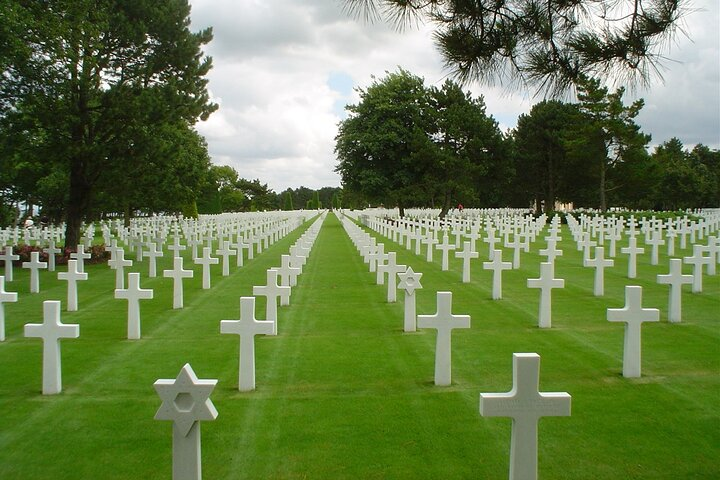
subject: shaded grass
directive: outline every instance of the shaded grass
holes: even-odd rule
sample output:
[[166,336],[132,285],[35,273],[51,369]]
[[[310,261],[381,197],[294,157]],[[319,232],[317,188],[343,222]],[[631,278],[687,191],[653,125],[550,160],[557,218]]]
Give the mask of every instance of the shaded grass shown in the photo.
[[[512,352],[530,351],[541,354],[541,390],[569,392],[573,397],[573,416],[540,420],[540,478],[565,479],[628,478],[716,478],[720,472],[720,422],[718,413],[720,358],[720,277],[705,277],[704,294],[683,293],[683,324],[666,323],[667,287],[655,284],[655,275],[667,269],[648,265],[649,254],[639,258],[639,279],[628,281],[623,256],[606,273],[606,297],[592,297],[593,270],[581,268],[581,258],[565,229],[555,276],[566,279],[566,289],[553,291],[553,329],[537,329],[538,290],[526,289],[526,279],[538,277],[541,258],[536,253],[522,254],[521,269],[504,272],[503,300],[491,301],[491,273],[482,269],[481,259],[473,262],[472,284],[461,284],[461,261],[451,258],[451,271],[441,273],[438,255],[432,264],[386,239],[378,238],[404,263],[423,273],[423,289],[417,292],[418,314],[435,312],[435,291],[453,291],[453,312],[472,316],[472,328],[453,334],[453,385],[440,389],[432,383],[435,337],[433,332],[402,333],[402,303],[386,304],[386,287],[378,286],[335,217],[329,214],[291,298],[291,306],[279,308],[279,336],[256,338],[257,391],[237,392],[238,336],[219,334],[219,320],[239,318],[239,297],[251,294],[253,285],[265,284],[265,270],[277,264],[301,231],[291,234],[227,277],[220,277],[221,266],[213,266],[213,289],[202,291],[199,267],[185,286],[185,310],[172,310],[172,282],[165,278],[148,279],[146,263],[132,268],[143,273],[142,287],[155,289],[155,299],[141,302],[143,339],[126,341],[126,302],[113,299],[114,273],[104,265],[88,266],[91,280],[80,284],[80,312],[63,313],[63,322],[81,324],[81,338],[62,341],[64,393],[49,397],[41,396],[41,342],[22,337],[22,324],[41,321],[42,299],[65,299],[65,284],[46,271],[41,278],[42,293],[29,295],[27,273],[19,270],[7,289],[20,292],[20,302],[6,305],[7,341],[0,345],[0,407],[4,413],[0,434],[0,478],[170,478],[171,436],[169,423],[152,420],[160,402],[151,385],[158,378],[174,378],[183,364],[189,361],[200,378],[220,379],[211,397],[219,412],[217,421],[202,424],[204,478],[409,478],[503,478],[507,477],[510,419],[483,419],[478,412],[478,393],[509,391],[512,379]],[[625,284],[643,285],[644,306],[661,308],[661,323],[643,326],[643,378],[622,378],[622,326],[605,321],[605,309],[623,307]],[[258,298],[257,317],[264,318],[264,300]],[[170,268],[170,259],[164,256],[157,269]]]

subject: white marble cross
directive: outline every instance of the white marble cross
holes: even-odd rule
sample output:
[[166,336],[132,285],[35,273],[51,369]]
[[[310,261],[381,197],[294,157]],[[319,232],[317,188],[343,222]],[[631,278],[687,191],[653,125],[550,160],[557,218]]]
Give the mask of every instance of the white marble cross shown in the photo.
[[494,255],[496,251],[495,244],[501,240],[497,237],[495,235],[496,232],[494,228],[488,226],[487,231],[487,237],[483,241],[488,244],[488,260],[493,261],[494,259]]
[[527,280],[527,288],[540,288],[541,294],[539,305],[539,315],[538,326],[541,328],[551,328],[551,292],[553,288],[564,288],[564,279],[555,279],[553,264],[549,262],[542,262],[541,269],[540,278]]
[[120,248],[116,250],[115,258],[107,261],[107,263],[110,268],[115,270],[115,289],[124,289],[124,283],[125,279],[124,268],[129,267],[133,265],[133,260],[125,259],[124,254],[125,254],[124,249]]
[[281,255],[281,266],[277,269],[280,280],[281,286],[288,286],[293,287],[297,285],[297,278],[301,272],[300,268],[292,267],[291,262],[291,256],[286,254]]
[[179,243],[180,239],[179,236],[174,236],[173,241],[173,243],[167,247],[169,250],[173,252],[173,257],[180,257],[181,255],[181,251],[186,250],[186,246]]
[[148,251],[143,252],[143,256],[149,258],[149,278],[155,278],[157,275],[157,263],[156,258],[164,256],[162,249],[157,247],[156,243],[152,242],[147,243]]
[[595,268],[594,283],[594,296],[604,296],[604,269],[614,265],[614,260],[610,259],[605,259],[604,254],[604,247],[595,247],[595,259],[588,258],[584,260],[584,267],[591,267]]
[[607,320],[611,322],[625,322],[625,329],[623,359],[623,376],[627,378],[635,378],[641,376],[641,326],[643,322],[659,322],[659,309],[642,308],[642,287],[638,286],[625,286],[625,307],[618,309],[607,309]]
[[30,269],[30,293],[39,293],[40,289],[39,282],[39,270],[47,268],[47,262],[41,262],[39,259],[39,251],[31,251],[31,260],[28,262],[23,262],[21,267],[25,268]]
[[198,379],[196,375],[189,364],[185,364],[175,379],[157,379],[153,386],[163,402],[154,417],[157,420],[173,420],[173,480],[198,480],[202,479],[200,421],[216,420],[218,413],[209,397],[218,382],[214,379]]
[[684,257],[682,261],[686,264],[691,264],[693,267],[693,274],[692,293],[701,293],[703,289],[703,265],[709,264],[713,259],[704,256],[703,252],[704,250],[702,245],[696,244],[693,247],[693,255],[689,257]]
[[405,291],[404,304],[404,332],[416,332],[416,297],[414,294],[416,289],[421,289],[422,287],[420,280],[423,274],[413,271],[412,267],[408,266],[405,272],[397,274],[400,279],[398,286],[398,288]]
[[91,259],[91,254],[85,252],[85,246],[82,244],[78,244],[76,250],[76,252],[70,253],[70,258],[78,261],[77,266],[78,264],[78,272],[84,273],[84,261]]
[[681,314],[682,284],[693,284],[693,275],[682,275],[682,260],[674,258],[670,260],[670,270],[668,274],[661,274],[657,275],[657,283],[670,285],[668,315],[668,322],[675,323],[681,322]]
[[547,239],[547,248],[539,250],[539,254],[546,257],[548,262],[554,265],[555,257],[563,255],[563,251],[557,248],[556,241],[552,239]]
[[173,285],[173,309],[179,309],[183,308],[184,299],[183,282],[183,278],[192,278],[195,273],[191,270],[185,270],[183,267],[183,257],[174,257],[173,261],[174,261],[173,269],[163,271],[163,276],[167,278],[172,278],[174,282]]
[[538,422],[541,417],[550,416],[569,416],[571,412],[571,396],[565,392],[539,392],[539,372],[540,356],[535,353],[513,353],[513,386],[511,391],[506,393],[480,393],[480,415],[487,417],[512,417],[509,480],[536,480],[538,468]]
[[5,280],[4,276],[0,276],[0,341],[4,341],[6,337],[5,336],[5,326],[4,303],[18,302],[18,296],[17,292],[7,292],[4,288]]
[[195,259],[193,263],[202,265],[202,289],[211,289],[211,284],[210,265],[219,264],[219,259],[211,256],[211,247],[203,247],[203,256]]
[[577,241],[577,249],[578,251],[582,250],[583,254],[583,260],[589,259],[590,248],[596,246],[597,242],[593,241],[589,232],[581,233],[581,239]]
[[47,254],[48,271],[53,272],[55,271],[56,263],[56,259],[55,255],[62,252],[60,248],[56,248],[54,240],[50,240],[47,248],[43,249],[43,252]]
[[216,255],[222,256],[222,276],[230,276],[229,265],[229,257],[237,254],[236,250],[232,249],[229,241],[223,241],[222,248],[216,250]]
[[707,245],[702,248],[702,252],[708,252],[710,260],[707,265],[707,273],[712,276],[716,275],[717,268],[717,264],[720,263],[720,239],[713,235],[709,235]]
[[434,245],[439,243],[435,235],[435,231],[429,228],[426,233],[426,236],[422,239],[422,243],[424,243],[427,245],[426,260],[428,262],[433,262],[433,257]]
[[387,299],[388,303],[395,303],[397,298],[397,279],[396,275],[406,270],[407,266],[397,264],[396,257],[396,252],[389,252],[388,255],[387,263],[378,267],[378,272],[382,275],[387,274]]
[[479,258],[479,252],[474,251],[472,247],[472,243],[469,241],[464,241],[463,244],[463,250],[461,251],[455,252],[455,257],[463,259],[462,282],[465,283],[470,283],[471,279],[470,271],[471,259],[475,258]]
[[621,253],[627,254],[629,255],[628,262],[628,278],[633,279],[637,277],[637,256],[644,253],[644,249],[637,246],[637,239],[634,235],[629,238],[629,243],[628,247],[621,248]]
[[441,270],[446,272],[449,268],[449,250],[455,250],[455,245],[449,243],[448,232],[444,232],[442,243],[435,245],[435,249],[442,251],[441,258]]
[[384,262],[385,257],[384,250],[384,243],[379,243],[374,246],[374,249],[367,255],[369,272],[373,273],[376,272],[378,262]]
[[240,297],[240,320],[221,320],[220,327],[221,334],[237,334],[240,338],[239,367],[238,387],[239,391],[251,391],[255,389],[255,359],[254,336],[260,334],[269,335],[273,334],[275,322],[267,320],[263,321],[259,321],[255,319],[255,297]]
[[451,384],[451,334],[453,329],[458,328],[470,328],[471,319],[469,315],[452,315],[452,292],[437,292],[437,312],[433,315],[419,315],[417,318],[417,328],[433,328],[437,330],[435,361],[435,373],[434,377],[435,385],[442,386],[447,386]]
[[43,301],[43,324],[24,324],[24,337],[43,338],[43,395],[59,394],[62,390],[62,376],[60,342],[60,338],[79,338],[79,324],[63,324],[60,319],[61,301]]
[[492,298],[495,300],[502,299],[502,271],[512,269],[512,262],[502,262],[502,250],[496,249],[492,256],[492,260],[488,262],[483,262],[483,268],[486,270],[493,270],[493,277]]
[[141,325],[139,300],[148,299],[153,299],[153,289],[142,289],[140,286],[140,273],[132,272],[128,274],[128,289],[116,289],[114,293],[116,299],[127,299],[128,303],[127,332],[127,338],[132,340],[141,338]]
[[13,261],[20,259],[19,255],[13,254],[13,246],[5,246],[4,253],[0,255],[0,260],[4,261],[5,270],[5,274],[4,276],[5,280],[9,282],[13,281]]
[[269,269],[266,273],[267,284],[264,286],[253,286],[253,295],[262,296],[266,296],[266,321],[273,321],[273,330],[271,335],[277,335],[277,297],[289,297],[291,294],[291,287],[287,286],[281,286],[277,285],[278,273],[276,269]]
[[64,280],[68,282],[67,289],[67,311],[78,311],[77,281],[84,281],[88,279],[88,274],[85,272],[79,272],[77,269],[77,260],[71,259],[68,262],[68,272],[58,272],[58,280]]
[[662,238],[662,232],[658,230],[653,229],[650,233],[650,238],[646,242],[647,245],[651,245],[651,258],[650,265],[658,265],[659,259],[659,247],[665,244],[665,242]]

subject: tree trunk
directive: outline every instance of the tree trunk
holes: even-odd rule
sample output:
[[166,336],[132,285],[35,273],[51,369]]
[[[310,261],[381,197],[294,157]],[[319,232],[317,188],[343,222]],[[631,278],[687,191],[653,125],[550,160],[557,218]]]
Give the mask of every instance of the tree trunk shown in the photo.
[[546,214],[550,214],[555,208],[555,202],[556,196],[555,192],[554,171],[554,161],[552,151],[548,151],[547,154],[547,163],[548,169],[547,173],[548,177],[548,185],[545,202],[545,206],[544,210]]
[[450,202],[452,197],[450,192],[446,192],[444,195],[443,203],[439,217],[440,219],[444,219],[449,211],[450,207],[451,207]]
[[72,159],[70,177],[70,188],[68,204],[66,210],[67,216],[66,220],[65,243],[66,248],[76,248],[80,240],[81,234],[80,230],[84,215],[86,214],[90,198],[90,187],[86,180],[83,166],[85,162],[81,158],[77,158]]
[[606,188],[605,184],[606,170],[606,160],[607,159],[603,158],[600,168],[600,209],[603,213],[607,211],[606,196]]

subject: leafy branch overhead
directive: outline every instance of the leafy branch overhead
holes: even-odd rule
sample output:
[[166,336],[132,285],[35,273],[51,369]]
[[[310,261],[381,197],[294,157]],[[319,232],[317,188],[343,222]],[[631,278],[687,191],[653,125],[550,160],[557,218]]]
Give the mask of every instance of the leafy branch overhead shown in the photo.
[[385,17],[399,28],[418,22],[429,22],[435,25],[435,40],[449,70],[462,82],[478,81],[486,85],[499,84],[509,88],[529,88],[552,95],[561,95],[582,77],[593,77],[625,84],[647,84],[654,77],[661,77],[663,54],[679,30],[684,16],[689,10],[689,0],[345,0],[346,10],[353,15],[375,20]]

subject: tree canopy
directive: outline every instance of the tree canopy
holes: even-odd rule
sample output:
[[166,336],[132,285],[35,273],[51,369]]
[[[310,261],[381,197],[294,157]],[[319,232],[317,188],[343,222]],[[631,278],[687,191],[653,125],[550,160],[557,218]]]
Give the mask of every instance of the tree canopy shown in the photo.
[[[484,100],[464,92],[455,83],[448,81],[441,87],[425,87],[423,79],[401,69],[371,83],[367,90],[359,90],[361,100],[358,104],[348,106],[349,117],[341,122],[336,140],[337,168],[345,189],[362,195],[366,200],[397,206],[415,205],[438,204],[444,213],[457,201],[482,193],[487,201],[494,202],[491,193],[498,186],[493,182],[504,178],[497,170],[504,165],[496,160],[503,154],[504,139],[494,119],[486,115]],[[483,181],[486,188],[478,188]]]
[[[209,101],[205,76],[211,67],[211,59],[203,56],[201,48],[212,39],[210,28],[193,34],[190,30],[190,7],[186,0],[136,0],[128,3],[106,0],[51,0],[40,2],[28,0],[0,4],[2,56],[0,62],[0,129],[7,166],[13,178],[5,179],[14,186],[17,194],[30,198],[39,193],[65,207],[58,214],[67,222],[66,245],[76,246],[81,221],[90,215],[98,202],[121,202],[111,207],[121,210],[143,207],[182,210],[185,204],[194,202],[194,192],[201,178],[193,174],[205,170],[208,162],[206,147],[192,127],[198,119],[204,119],[218,107]],[[123,192],[119,199],[112,193]]]
[[486,85],[500,84],[504,86],[529,87],[552,94],[564,93],[582,76],[621,80],[623,84],[630,82],[647,83],[653,75],[659,75],[659,63],[677,31],[691,0],[345,0],[345,7],[353,14],[371,19],[385,16],[400,27],[416,21],[428,21],[435,25],[435,41],[448,67],[461,82],[477,80]]

